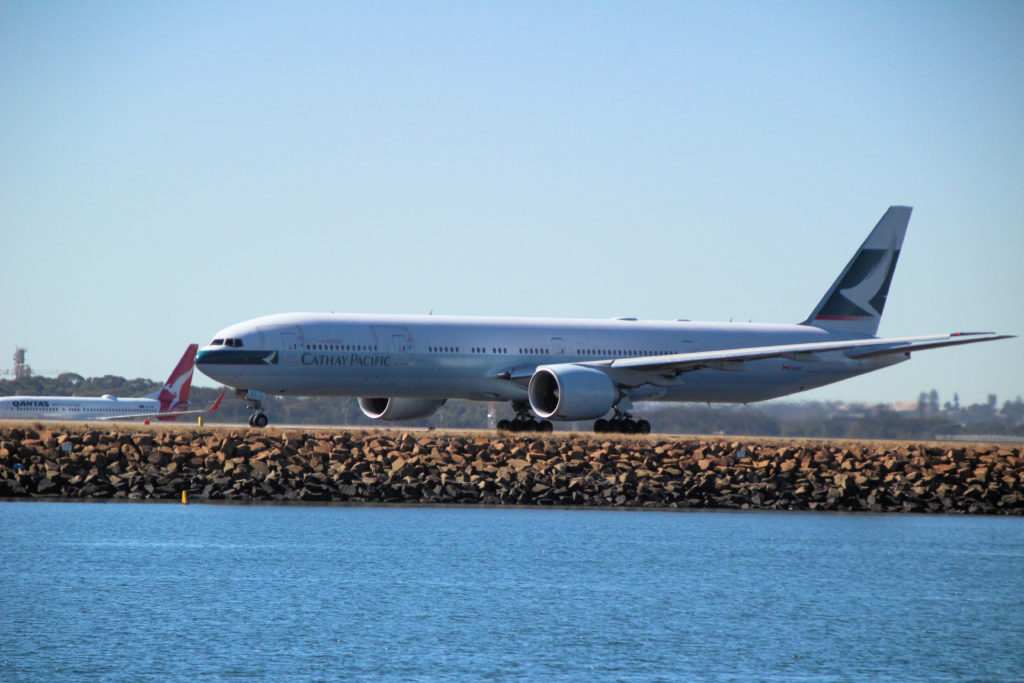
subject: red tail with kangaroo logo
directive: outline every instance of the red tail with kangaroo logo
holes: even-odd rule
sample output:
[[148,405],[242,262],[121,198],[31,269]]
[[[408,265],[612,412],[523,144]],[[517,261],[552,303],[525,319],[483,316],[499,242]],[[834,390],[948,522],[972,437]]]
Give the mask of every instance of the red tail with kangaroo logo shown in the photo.
[[[194,360],[199,344],[190,344],[161,389],[147,397],[160,400],[160,413],[186,411],[189,405],[189,397],[194,365]],[[177,416],[172,415],[158,417],[162,420],[174,420]]]

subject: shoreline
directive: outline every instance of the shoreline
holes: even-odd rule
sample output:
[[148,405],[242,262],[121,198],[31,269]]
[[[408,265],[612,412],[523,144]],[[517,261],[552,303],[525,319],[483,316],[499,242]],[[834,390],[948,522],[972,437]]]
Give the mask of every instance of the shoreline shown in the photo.
[[814,511],[1024,515],[1024,456],[1019,445],[701,436],[619,436],[576,433],[534,434],[327,428],[262,430],[220,426],[65,423],[28,423],[0,425],[0,500],[81,501],[180,501],[184,490],[189,502],[346,504],[371,506],[546,507],[573,509],[809,510]]

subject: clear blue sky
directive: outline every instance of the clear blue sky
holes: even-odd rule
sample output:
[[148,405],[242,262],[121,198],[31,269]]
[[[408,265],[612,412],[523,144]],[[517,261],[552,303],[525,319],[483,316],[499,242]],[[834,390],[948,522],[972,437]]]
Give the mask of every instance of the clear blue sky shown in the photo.
[[[890,336],[977,329],[1024,334],[1024,3],[1018,2],[485,2],[279,2],[1,2],[0,7],[0,321],[0,367],[22,345],[36,370],[163,379],[188,342],[205,343],[222,327],[254,316],[287,311],[475,314],[794,322],[803,320],[890,203],[916,207],[879,333]],[[1024,340],[920,353],[909,363],[797,397],[854,401],[914,400],[922,389],[970,402],[1024,395]]]

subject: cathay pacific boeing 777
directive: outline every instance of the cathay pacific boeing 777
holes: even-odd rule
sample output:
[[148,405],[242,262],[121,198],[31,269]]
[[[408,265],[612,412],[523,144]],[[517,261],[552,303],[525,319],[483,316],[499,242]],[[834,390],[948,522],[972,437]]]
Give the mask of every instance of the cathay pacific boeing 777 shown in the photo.
[[391,422],[430,416],[450,398],[510,402],[516,419],[499,423],[499,429],[551,431],[551,420],[595,420],[594,431],[649,432],[649,422],[630,416],[634,401],[747,403],[782,396],[826,385],[908,360],[914,351],[1007,338],[993,333],[957,333],[880,339],[875,337],[912,208],[890,207],[807,319],[799,324],[656,322],[631,319],[597,320],[288,313],[258,318],[227,327],[197,353],[196,364],[203,373],[233,388],[253,411],[249,424],[263,427],[269,422],[262,403],[267,394],[354,396],[366,416]]

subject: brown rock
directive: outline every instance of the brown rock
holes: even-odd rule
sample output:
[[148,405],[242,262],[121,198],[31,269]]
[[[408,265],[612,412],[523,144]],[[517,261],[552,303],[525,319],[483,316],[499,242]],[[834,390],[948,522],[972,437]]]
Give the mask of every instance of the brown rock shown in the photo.
[[171,459],[171,454],[162,449],[154,451],[146,458],[147,462],[158,467],[162,467],[168,463]]

